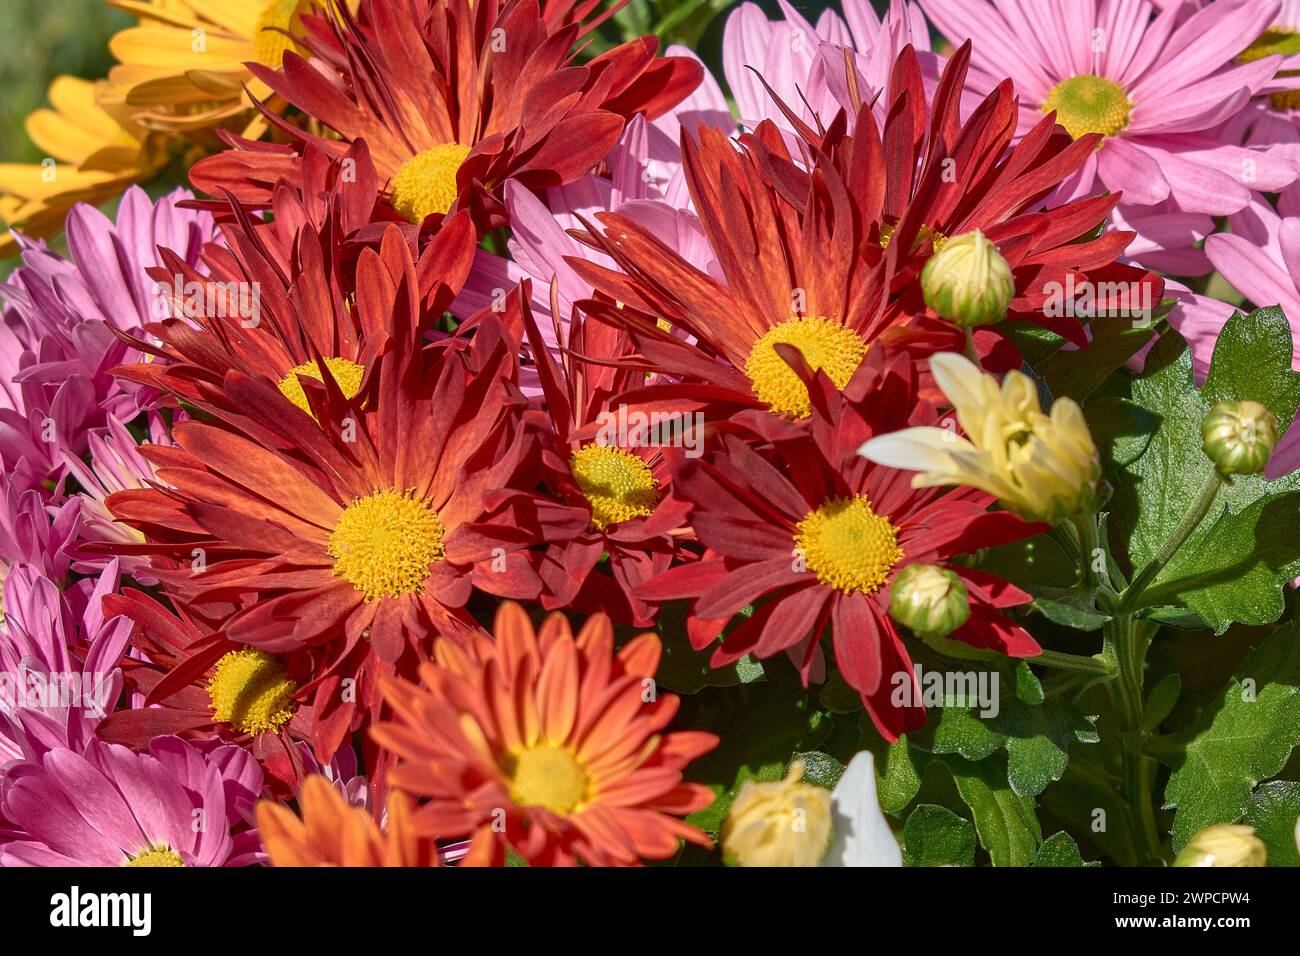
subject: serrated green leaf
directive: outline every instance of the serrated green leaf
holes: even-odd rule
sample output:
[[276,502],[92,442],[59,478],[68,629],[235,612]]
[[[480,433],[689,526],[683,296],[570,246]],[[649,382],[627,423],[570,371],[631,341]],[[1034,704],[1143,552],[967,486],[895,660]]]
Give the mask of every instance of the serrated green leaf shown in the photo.
[[903,853],[905,866],[928,867],[951,865],[967,867],[973,865],[976,842],[975,830],[970,822],[947,808],[931,804],[924,804],[917,807],[908,817],[903,830]]
[[1296,839],[1297,820],[1300,816],[1300,783],[1289,781],[1273,781],[1261,785],[1251,796],[1245,820],[1256,829],[1257,834],[1268,848],[1268,866],[1300,867],[1300,854],[1297,850]]
[[845,765],[829,754],[819,751],[795,753],[792,758],[804,760],[804,780],[817,786],[833,790],[845,770]]
[[877,754],[876,768],[878,797],[882,811],[892,816],[898,817],[919,792],[925,770],[930,760],[930,755],[911,746],[905,734],[896,743],[889,745],[882,761]]
[[1280,772],[1292,748],[1300,743],[1300,625],[1294,622],[1275,631],[1243,661],[1236,678],[1226,687],[1216,705],[1208,710],[1195,724],[1167,741],[1181,745],[1181,753],[1163,757],[1173,768],[1165,793],[1165,806],[1176,810],[1172,834],[1175,851],[1181,849],[1195,832],[1210,824],[1238,822],[1247,811],[1254,786]]
[[1033,797],[1038,795],[1053,781],[1061,779],[1068,761],[1068,749],[1071,743],[1096,743],[1099,738],[1095,726],[1095,717],[1084,715],[1069,701],[1056,697],[1037,705],[1028,704],[1018,698],[1005,702],[1001,712],[989,722],[991,729],[1002,735],[1008,758],[1008,781],[1017,794]]
[[994,866],[1026,866],[1032,860],[1041,840],[1041,829],[1036,816],[1034,798],[1017,795],[1007,784],[1005,761],[999,756],[975,763],[954,755],[947,755],[942,758],[951,771],[961,798],[971,810],[980,843],[989,854]]
[[[1290,326],[1278,310],[1268,309],[1230,319],[1218,341],[1204,392],[1194,388],[1190,355],[1176,335],[1162,340],[1147,359],[1152,372],[1132,382],[1133,399],[1161,420],[1145,452],[1118,471],[1112,509],[1120,519],[1116,525],[1133,529],[1127,543],[1130,562],[1137,568],[1151,559],[1191,507],[1213,468],[1201,448],[1200,423],[1213,403],[1227,397],[1257,400],[1269,406],[1282,424],[1290,421],[1300,396],[1300,375],[1290,371]],[[1154,603],[1173,603],[1173,596],[1186,601],[1220,634],[1232,622],[1270,623],[1281,614],[1280,590],[1300,571],[1300,515],[1289,499],[1270,507],[1265,499],[1300,489],[1300,474],[1270,482],[1254,475],[1240,476],[1219,493],[1211,512],[1161,575],[1147,596]]]
[[1076,841],[1068,833],[1061,831],[1046,839],[1039,848],[1030,864],[1031,867],[1070,868],[1101,866],[1099,862],[1084,862]]

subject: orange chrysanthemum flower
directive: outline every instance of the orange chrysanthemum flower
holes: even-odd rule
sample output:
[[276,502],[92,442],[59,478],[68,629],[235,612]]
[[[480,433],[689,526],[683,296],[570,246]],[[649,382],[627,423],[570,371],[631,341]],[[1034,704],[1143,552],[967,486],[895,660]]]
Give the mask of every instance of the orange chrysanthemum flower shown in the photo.
[[349,804],[342,794],[322,775],[312,775],[305,780],[298,796],[301,817],[274,801],[264,800],[257,805],[258,829],[273,867],[343,866],[348,867],[419,867],[440,865],[436,845],[430,840],[417,836],[412,827],[413,802],[405,793],[389,792],[385,824],[382,828],[365,809]]
[[714,797],[707,787],[682,781],[685,764],[716,746],[716,735],[692,731],[661,733],[679,709],[676,695],[656,693],[653,677],[662,648],[656,635],[642,634],[615,653],[611,623],[603,614],[590,617],[575,639],[563,614],[551,614],[536,632],[522,607],[507,601],[497,612],[493,639],[483,634],[463,644],[443,639],[435,643],[434,662],[421,665],[419,685],[401,680],[385,680],[382,690],[397,719],[371,728],[376,741],[399,758],[389,777],[390,785],[428,799],[412,817],[416,832],[440,838],[472,837],[467,862],[501,865],[507,845],[533,865],[634,865],[641,859],[664,859],[677,851],[679,839],[708,846],[706,835],[677,818],[708,806]]

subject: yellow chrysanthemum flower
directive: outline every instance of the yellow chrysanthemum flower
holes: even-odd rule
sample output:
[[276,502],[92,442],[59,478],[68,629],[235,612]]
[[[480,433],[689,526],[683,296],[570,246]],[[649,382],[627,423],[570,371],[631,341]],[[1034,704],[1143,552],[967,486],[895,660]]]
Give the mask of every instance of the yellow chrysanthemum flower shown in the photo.
[[1101,472],[1099,454],[1079,405],[1068,398],[1059,398],[1045,415],[1034,382],[1019,371],[1010,371],[1001,383],[958,354],[941,353],[930,358],[934,379],[953,407],[965,437],[947,428],[917,427],[874,438],[863,445],[859,453],[882,465],[921,472],[913,478],[913,487],[968,485],[996,496],[1003,506],[1029,520],[1057,523],[1084,512],[1093,502]]
[[255,139],[264,129],[264,118],[251,111],[249,95],[265,102],[271,95],[270,89],[253,75],[245,64],[251,61],[279,69],[285,50],[298,49],[281,30],[294,31],[301,27],[300,14],[321,6],[317,0],[109,0],[115,6],[136,16],[140,22],[115,34],[108,46],[120,64],[110,71],[106,102],[129,108],[138,122],[149,128],[176,134],[192,135],[218,127],[231,127]]
[[[44,236],[59,230],[67,210],[79,200],[95,204],[119,195],[128,185],[148,178],[164,166],[167,156],[162,141],[129,118],[128,111],[99,104],[96,83],[69,76],[59,76],[49,86],[50,107],[36,110],[26,119],[26,129],[34,144],[47,155],[40,163],[0,163],[0,218],[6,228],[16,228],[31,236]],[[12,255],[17,245],[7,232],[0,240],[0,256]]]

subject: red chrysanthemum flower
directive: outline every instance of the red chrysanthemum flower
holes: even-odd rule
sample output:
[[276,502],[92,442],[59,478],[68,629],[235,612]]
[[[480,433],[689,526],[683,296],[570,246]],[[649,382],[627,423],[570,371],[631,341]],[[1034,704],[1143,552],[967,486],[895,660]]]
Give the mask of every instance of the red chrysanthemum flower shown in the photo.
[[278,71],[252,64],[248,67],[277,94],[336,133],[338,138],[320,136],[266,114],[294,145],[272,146],[226,137],[239,147],[198,162],[190,172],[193,183],[214,195],[227,188],[246,202],[264,203],[279,179],[298,180],[301,144],[312,143],[337,155],[357,140],[366,140],[393,207],[411,223],[469,208],[480,225],[489,229],[508,221],[498,193],[507,178],[535,188],[569,183],[593,168],[616,143],[626,118],[639,112],[651,119],[670,109],[697,87],[703,72],[697,62],[681,57],[656,58],[657,41],[650,37],[621,44],[584,65],[573,64],[573,47],[581,27],[543,14],[535,0],[363,0],[355,19],[341,3],[330,17],[305,17],[309,34],[298,42],[311,54],[311,62],[290,51]]
[[[464,608],[475,588],[500,596],[535,598],[541,586],[525,548],[534,532],[490,518],[483,501],[489,491],[536,484],[523,465],[535,456],[520,417],[523,401],[515,385],[515,347],[492,316],[478,323],[472,343],[456,340],[422,349],[418,281],[405,244],[393,231],[385,240],[385,256],[367,250],[358,263],[358,309],[392,316],[388,349],[377,357],[361,391],[346,399],[331,374],[309,400],[314,422],[267,378],[231,370],[219,385],[220,400],[195,403],[219,423],[188,422],[175,427],[176,448],[145,447],[144,451],[157,466],[158,486],[115,494],[106,503],[117,517],[145,534],[146,544],[103,546],[153,555],[152,563],[169,596],[222,623],[227,639],[277,655],[312,648],[312,743],[320,760],[328,760],[350,727],[379,703],[374,677],[414,666],[434,632],[464,634],[477,626]],[[220,649],[215,646],[189,668],[215,664]],[[384,263],[403,262],[395,276]],[[354,694],[340,684],[354,679]]]
[[949,638],[1016,657],[1036,656],[1040,645],[998,610],[1029,603],[1031,596],[991,574],[950,562],[956,556],[1028,537],[1047,529],[1005,512],[989,512],[992,497],[972,489],[913,489],[907,473],[874,465],[855,454],[864,440],[879,432],[938,420],[933,408],[917,398],[914,371],[901,356],[887,367],[880,357],[871,357],[840,393],[823,373],[814,374],[800,361],[801,378],[809,384],[813,406],[808,432],[789,435],[767,457],[732,433],[724,436],[722,450],[702,461],[683,460],[674,477],[678,494],[692,502],[691,524],[706,552],[703,560],[671,570],[640,588],[641,597],[658,602],[687,598],[691,600],[689,634],[697,649],[711,645],[743,607],[755,605],[752,615],[729,632],[711,659],[719,667],[750,653],[764,659],[784,650],[793,654],[807,682],[828,625],[836,663],[847,683],[858,691],[876,726],[890,741],[925,722],[923,706],[898,708],[891,699],[898,674],[915,685],[911,659],[888,610],[891,582],[910,564],[938,564],[959,575],[970,597],[970,619]]
[[[698,143],[683,137],[683,162],[692,200],[722,274],[721,282],[691,265],[639,224],[616,213],[596,214],[602,227],[579,235],[615,260],[618,271],[573,258],[570,264],[605,297],[580,305],[595,316],[630,329],[646,369],[680,377],[684,382],[630,397],[641,402],[698,397],[724,418],[737,408],[756,407],[797,419],[810,413],[807,390],[779,352],[791,347],[843,388],[876,344],[920,355],[965,348],[963,333],[926,310],[918,279],[926,259],[950,234],[980,229],[995,243],[1014,271],[1015,293],[1008,317],[1042,324],[1087,344],[1078,321],[1043,315],[1047,284],[1072,275],[1078,284],[1119,281],[1149,284],[1156,303],[1162,290],[1158,277],[1114,262],[1133,234],[1115,233],[1087,240],[1119,198],[1099,197],[1048,210],[1042,203],[1085,159],[1096,140],[1056,134],[1050,120],[1010,149],[1017,113],[1009,83],[996,90],[963,124],[958,102],[969,50],[963,49],[949,61],[930,108],[925,99],[915,55],[909,47],[899,58],[888,94],[891,108],[882,138],[864,103],[854,136],[846,136],[843,114],[827,133],[806,130],[809,167],[791,157],[786,141],[769,121],[741,139],[742,150],[717,130],[701,128]],[[1020,365],[1019,354],[996,326],[975,331],[975,348],[995,369]]]
[[523,293],[523,316],[543,393],[543,408],[529,414],[541,423],[544,494],[504,492],[493,499],[531,525],[535,522],[548,546],[538,565],[545,586],[541,603],[549,609],[607,613],[617,622],[642,627],[652,624],[654,611],[634,594],[638,584],[668,569],[677,551],[676,541],[685,531],[687,505],[671,494],[671,473],[666,460],[676,442],[702,448],[703,428],[683,433],[695,424],[690,416],[663,416],[653,421],[613,402],[612,398],[644,379],[643,372],[618,367],[629,351],[626,333],[598,322],[585,323],[576,311],[561,342],[567,356],[557,364],[532,317]]
[[590,617],[575,639],[563,614],[551,614],[536,633],[523,609],[508,601],[497,612],[493,638],[480,635],[467,644],[439,639],[434,662],[421,665],[419,685],[401,680],[385,680],[384,693],[397,719],[373,726],[375,739],[399,758],[389,777],[391,785],[426,800],[411,818],[414,831],[440,838],[472,835],[468,864],[501,865],[507,846],[534,865],[625,865],[672,856],[682,839],[707,846],[707,836],[678,819],[713,802],[709,788],[681,780],[686,763],[717,746],[714,734],[690,731],[663,732],[679,708],[676,695],[657,693],[653,679],[662,648],[656,635],[643,633],[615,653],[610,621],[603,616]]

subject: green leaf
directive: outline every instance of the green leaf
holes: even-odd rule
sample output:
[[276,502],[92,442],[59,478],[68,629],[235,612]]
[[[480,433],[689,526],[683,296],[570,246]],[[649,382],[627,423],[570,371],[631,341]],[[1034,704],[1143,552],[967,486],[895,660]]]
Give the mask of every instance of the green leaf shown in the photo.
[[878,757],[876,764],[878,798],[882,809],[885,813],[898,817],[919,792],[925,770],[930,760],[930,755],[911,746],[904,735],[886,751],[883,761]]
[[832,791],[845,770],[845,765],[833,756],[820,751],[811,751],[792,755],[804,761],[804,772],[803,779],[808,782]]
[[721,741],[717,748],[691,764],[687,775],[691,780],[709,785],[718,796],[712,805],[688,817],[688,822],[715,835],[739,788],[746,780],[769,781],[781,779],[794,754],[817,751],[831,730],[832,722],[826,714],[810,705],[806,694],[800,692],[760,701],[754,706],[740,709],[707,728],[720,735]]
[[1281,586],[1300,573],[1300,491],[1258,499],[1237,514],[1223,509],[1215,520],[1204,522],[1158,576],[1145,597],[1161,604],[1175,597],[1220,634],[1233,622],[1254,625],[1276,622],[1285,607]]
[[975,830],[970,822],[945,807],[929,804],[921,804],[909,815],[903,830],[903,853],[905,866],[928,867],[950,865],[968,867],[973,864],[976,842]]
[[763,666],[748,655],[727,666],[715,669],[708,664],[714,647],[697,650],[691,645],[686,635],[684,615],[670,608],[661,617],[658,628],[663,650],[659,667],[655,675],[656,683],[671,691],[682,694],[694,694],[708,687],[729,687],[761,680],[764,673]]
[[1002,736],[1008,757],[1008,780],[1015,793],[1032,797],[1041,794],[1050,782],[1060,779],[1067,765],[1069,745],[1074,742],[1092,744],[1099,740],[1094,717],[1084,715],[1067,700],[1055,697],[1037,705],[1031,705],[1018,698],[1005,702],[1000,714],[990,722],[991,728]]
[[[1227,398],[1257,400],[1267,405],[1285,428],[1300,400],[1300,375],[1291,371],[1290,327],[1278,309],[1267,309],[1230,319],[1218,341],[1204,391],[1194,388],[1190,355],[1176,335],[1162,340],[1147,359],[1152,372],[1132,382],[1133,400],[1160,419],[1144,453],[1116,472],[1116,494],[1110,506],[1119,526],[1133,529],[1127,543],[1129,560],[1135,568],[1148,563],[1188,511],[1213,468],[1201,448],[1200,423],[1214,402]],[[1300,516],[1295,499],[1277,497],[1300,489],[1300,474],[1271,482],[1254,475],[1240,476],[1221,490],[1209,515],[1163,571],[1146,596],[1153,603],[1185,602],[1219,634],[1232,623],[1272,623],[1282,614],[1281,588],[1300,572]]]
[[1060,589],[1041,589],[1036,592],[1032,608],[1054,623],[1075,629],[1090,632],[1098,630],[1107,622],[1111,620],[1111,616],[1097,610],[1095,604],[1095,591],[1090,594],[1079,594]]
[[1165,807],[1176,809],[1172,834],[1175,851],[1181,849],[1196,832],[1213,823],[1236,823],[1248,810],[1252,791],[1259,782],[1279,774],[1292,748],[1300,743],[1300,624],[1294,622],[1275,631],[1243,661],[1236,678],[1224,690],[1218,702],[1186,730],[1167,741],[1181,745],[1181,752],[1164,757],[1174,767],[1165,791]]
[[1120,368],[1156,334],[1153,326],[1137,327],[1129,320],[1114,318],[1098,318],[1090,321],[1091,340],[1085,351],[1079,352],[1060,350],[1039,364],[1038,369],[1056,397],[1067,396],[1081,403],[1097,389],[1111,373]]
[[1171,713],[1180,696],[1182,682],[1179,674],[1168,674],[1155,685],[1146,699],[1143,711],[1143,728],[1149,732],[1154,731]]
[[1090,403],[1084,410],[1089,427],[1102,459],[1104,470],[1108,473],[1133,462],[1145,452],[1159,423],[1159,417],[1131,401],[1117,397],[1108,397]]
[[1100,866],[1100,862],[1085,862],[1075,841],[1068,833],[1061,831],[1053,835],[1043,842],[1029,865],[1034,867],[1071,868]]
[[1296,839],[1297,820],[1300,816],[1300,784],[1292,781],[1273,781],[1262,785],[1252,794],[1245,820],[1252,826],[1268,848],[1268,866],[1300,867],[1300,854],[1297,850]]
[[1275,306],[1258,310],[1248,315],[1238,314],[1225,325],[1216,342],[1212,364],[1204,385],[1202,396],[1209,405],[1227,401],[1250,400],[1259,402],[1269,408],[1278,419],[1279,433],[1285,432],[1300,405],[1300,374],[1292,370],[1292,332],[1287,318],[1281,309]]
[[1035,812],[1035,799],[1018,795],[1007,785],[1005,761],[999,757],[973,763],[951,754],[942,758],[951,771],[961,799],[971,809],[980,843],[989,854],[995,866],[1026,866],[1031,862],[1041,840],[1041,830]]

